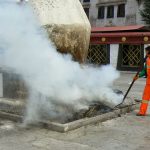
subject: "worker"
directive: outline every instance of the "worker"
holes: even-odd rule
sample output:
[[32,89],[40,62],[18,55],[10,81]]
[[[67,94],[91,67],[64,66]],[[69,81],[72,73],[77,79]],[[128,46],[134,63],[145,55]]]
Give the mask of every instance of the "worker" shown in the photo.
[[146,54],[146,58],[144,68],[138,75],[134,77],[134,80],[136,80],[141,77],[145,77],[144,76],[148,79],[146,79],[146,83],[145,88],[143,94],[142,101],[141,103],[139,113],[138,111],[137,116],[146,116],[146,112],[147,112],[148,105],[150,98],[150,46],[149,46],[145,48]]

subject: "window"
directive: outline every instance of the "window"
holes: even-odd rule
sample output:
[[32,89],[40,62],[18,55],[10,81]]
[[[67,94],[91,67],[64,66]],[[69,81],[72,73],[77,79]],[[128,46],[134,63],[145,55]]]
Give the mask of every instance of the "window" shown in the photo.
[[112,5],[110,6],[108,6],[107,9],[107,18],[113,18],[114,16],[114,6]]
[[106,7],[102,6],[98,8],[98,19],[104,19],[105,8]]
[[90,2],[90,0],[83,0],[83,2]]
[[118,6],[117,17],[125,17],[125,4],[121,4],[119,5]]
[[105,45],[95,44],[91,44],[88,51],[87,62],[87,63],[94,64],[98,66],[98,65],[102,65],[109,64],[110,62],[110,45],[107,45],[103,44]]
[[88,18],[89,18],[89,8],[84,8],[84,10]]
[[127,71],[134,71],[138,70],[139,66],[141,66],[143,63],[144,53],[143,48],[144,50],[144,45],[134,45],[124,44],[120,44],[119,46],[119,50],[118,61],[117,68],[118,70]]

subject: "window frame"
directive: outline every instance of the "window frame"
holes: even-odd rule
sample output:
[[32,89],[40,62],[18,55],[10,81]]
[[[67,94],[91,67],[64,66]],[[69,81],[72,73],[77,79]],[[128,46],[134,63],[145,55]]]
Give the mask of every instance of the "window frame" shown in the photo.
[[[119,4],[117,10],[117,17],[119,18],[123,17],[121,18],[125,17],[126,12],[125,9],[125,4],[123,3],[124,4]],[[123,7],[123,11],[122,9]]]
[[[123,54],[123,50],[122,50],[124,46],[128,46],[131,44],[125,44],[127,43],[123,44],[119,44],[118,60],[117,63],[117,70],[122,71],[138,71],[140,66],[143,64],[144,52],[144,44],[140,44],[135,46],[140,46],[140,54],[141,52],[140,58],[141,62],[140,60],[140,65],[136,67],[134,66],[135,67],[128,66],[130,65],[126,66],[122,64]],[[136,44],[132,44],[133,46]]]
[[[88,56],[87,56],[87,60],[86,61],[88,64],[92,64],[96,66],[107,65],[107,64],[110,64],[110,44],[95,44],[94,43],[89,45]],[[102,48],[103,47],[105,49],[105,55],[106,56],[105,59],[107,61],[101,62],[101,63],[97,63],[95,62],[95,59],[94,59],[94,61],[92,60],[92,58],[94,56],[94,58],[96,58],[97,56],[95,56],[95,52],[91,52],[96,50],[93,49],[94,47],[99,47],[99,48]],[[91,56],[89,56],[89,54],[91,55],[91,53],[94,54],[94,55],[92,55],[92,57]],[[98,58],[99,58],[99,57]]]
[[[107,6],[107,17],[108,19],[110,18],[111,19],[111,18],[114,18],[114,5]],[[111,9],[112,8],[112,10]],[[112,11],[112,12],[111,12]],[[112,13],[112,14],[111,14]]]
[[97,18],[100,19],[104,19],[105,17],[105,6],[99,6],[98,9],[98,14]]

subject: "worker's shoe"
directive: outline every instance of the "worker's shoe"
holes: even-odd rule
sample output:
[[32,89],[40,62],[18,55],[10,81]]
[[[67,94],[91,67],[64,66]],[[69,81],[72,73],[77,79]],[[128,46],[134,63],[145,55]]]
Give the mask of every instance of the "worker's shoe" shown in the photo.
[[145,116],[147,115],[143,114],[137,113],[136,116]]

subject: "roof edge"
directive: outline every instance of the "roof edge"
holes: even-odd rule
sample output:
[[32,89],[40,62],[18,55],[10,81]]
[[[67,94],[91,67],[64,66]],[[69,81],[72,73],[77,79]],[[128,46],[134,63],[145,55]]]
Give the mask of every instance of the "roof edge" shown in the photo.
[[112,32],[127,31],[136,31],[141,30],[150,31],[150,30],[147,26],[141,25],[132,25],[130,26],[121,26],[107,27],[92,27],[91,31],[92,33],[99,32]]

